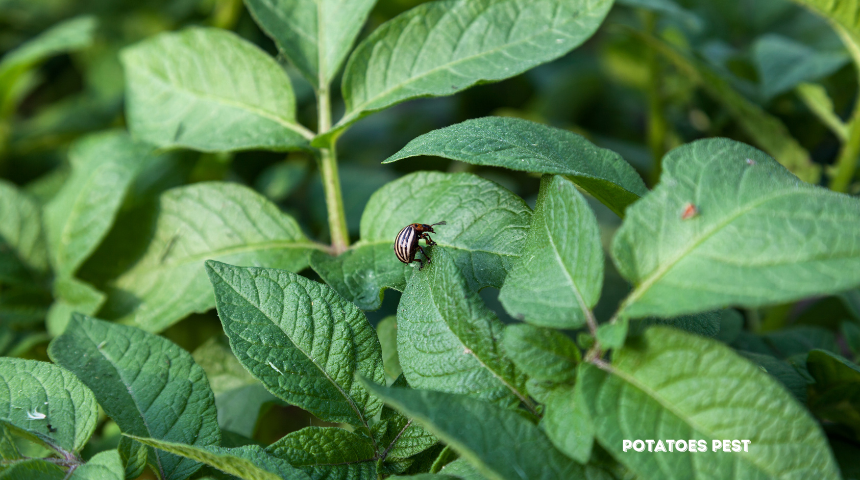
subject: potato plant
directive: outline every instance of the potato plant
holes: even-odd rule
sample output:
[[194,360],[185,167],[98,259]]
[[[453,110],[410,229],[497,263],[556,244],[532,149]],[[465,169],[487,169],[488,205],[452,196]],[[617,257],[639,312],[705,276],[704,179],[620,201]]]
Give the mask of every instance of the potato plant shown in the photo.
[[[139,5],[121,2],[33,14],[23,2],[0,5],[8,29],[0,71],[0,275],[0,479],[377,479],[854,478],[860,475],[860,365],[860,204],[856,164],[860,153],[860,109],[856,106],[860,29],[856,2],[719,2],[700,0],[443,0],[403,3],[365,0],[219,0]],[[458,116],[443,103],[525,78],[533,79],[533,102]],[[422,264],[401,262],[392,249],[397,234],[410,223],[437,224],[432,243],[420,240]],[[605,102],[578,125],[552,119],[591,94]],[[446,122],[390,144],[386,138],[439,112]],[[70,95],[59,72],[74,72],[82,89]],[[592,86],[574,79],[594,64],[602,65]],[[724,38],[750,45],[740,53]]]

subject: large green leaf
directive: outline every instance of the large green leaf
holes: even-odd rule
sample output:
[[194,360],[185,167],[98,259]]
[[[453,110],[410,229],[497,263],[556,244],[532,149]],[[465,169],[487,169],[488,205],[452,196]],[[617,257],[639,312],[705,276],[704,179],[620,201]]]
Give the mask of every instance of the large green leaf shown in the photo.
[[485,117],[467,121],[427,133],[412,140],[402,149],[383,162],[388,163],[410,157],[425,155],[439,156],[478,165],[498,166],[519,171],[564,175],[605,204],[622,217],[626,207],[648,192],[639,174],[617,153],[596,146],[581,136],[574,133],[521,119],[501,117]]
[[295,121],[295,99],[287,74],[276,61],[254,45],[225,30],[194,28],[175,33],[164,33],[128,48],[122,54],[127,80],[127,113],[130,129],[134,135],[162,147],[183,147],[206,151],[223,151],[259,148],[283,150],[301,148],[312,135]]
[[[799,478],[838,479],[839,475],[835,462],[820,427],[777,381],[718,342],[656,325],[614,355],[612,365],[586,366],[579,377],[599,442],[620,462],[644,479],[689,478]],[[624,439],[661,439],[665,450],[667,439],[706,441],[706,451],[680,452],[621,451]],[[748,449],[734,452],[713,451],[713,440],[749,440]]]
[[[629,209],[627,218],[613,240],[612,253],[621,274],[636,286],[623,303],[620,313],[634,317],[652,316],[670,317],[733,305],[753,307],[790,301],[817,294],[834,293],[860,285],[860,221],[860,200],[803,183],[764,153],[744,144],[724,139],[710,139],[690,143],[668,153],[664,159],[662,180],[655,190]],[[685,219],[691,204],[699,213]]]
[[814,11],[848,31],[855,38],[860,38],[860,6],[855,1],[849,0],[793,0],[797,3],[802,5]]
[[[216,259],[237,264],[263,265],[298,271],[306,266],[308,250],[320,247],[308,240],[292,217],[281,212],[278,207],[246,187],[227,183],[199,183],[168,191],[161,196],[153,232],[144,232],[148,243],[135,264],[110,284],[108,302],[102,313],[110,317],[121,317],[149,331],[161,331],[191,313],[205,311],[215,306],[214,295],[205,273],[204,263],[205,259]],[[129,244],[140,243],[141,238],[128,238]],[[118,255],[131,253],[119,251]]]
[[511,270],[499,294],[499,300],[512,317],[536,325],[557,328],[579,328],[589,321],[595,322],[591,309],[597,304],[603,285],[604,258],[597,221],[591,208],[572,183],[559,176],[543,176],[535,211],[522,255]]
[[343,128],[365,115],[411,98],[450,95],[479,83],[496,81],[511,77],[563,55],[579,45],[594,33],[611,7],[611,0],[441,0],[420,5],[382,25],[358,46],[347,63],[342,86],[347,110],[334,129]]
[[135,440],[156,449],[199,462],[203,463],[243,480],[307,480],[309,477],[283,460],[270,455],[261,447],[257,445],[251,445],[235,448],[226,448],[215,445],[205,446],[198,446],[143,437],[130,436]]
[[31,197],[6,180],[0,179],[0,284],[15,284],[21,282],[32,281],[47,273],[49,264],[39,205]]
[[87,315],[94,315],[103,304],[106,298],[105,294],[87,283],[72,277],[61,278],[54,280],[53,291],[55,300],[48,311],[45,321],[46,327],[49,333],[54,336],[60,335],[66,327],[73,313],[79,313]]
[[81,449],[93,433],[98,419],[98,406],[91,390],[70,372],[50,363],[5,357],[0,360],[0,420],[26,435],[33,437],[48,445],[71,453]]
[[412,387],[470,395],[494,401],[530,403],[525,392],[525,377],[503,353],[500,343],[504,325],[483,303],[479,295],[469,288],[451,255],[443,250],[434,252],[435,261],[421,271],[414,273],[401,299],[397,312],[398,352],[404,375]]
[[287,461],[294,467],[302,469],[313,479],[373,480],[377,478],[376,464],[377,458],[377,450],[372,439],[341,428],[331,427],[307,427],[283,437],[266,449],[269,454]]
[[554,445],[562,452],[581,463],[588,463],[594,444],[594,425],[583,397],[581,381],[575,386],[563,385],[548,392],[544,407],[544,415],[540,422],[540,426]]
[[513,324],[505,328],[503,338],[503,345],[507,354],[515,364],[519,368],[532,379],[562,383],[572,382],[575,377],[577,364],[581,361],[580,351],[570,338],[556,330],[537,327],[526,324]]
[[69,160],[71,164],[71,174],[61,189],[45,207],[44,216],[48,245],[56,275],[60,277],[71,276],[107,235],[126,194],[137,173],[150,163],[156,161],[150,146],[135,142],[126,133],[117,131],[89,136],[73,144],[69,152]]
[[0,479],[5,480],[65,480],[66,475],[66,471],[56,464],[40,459],[29,459],[22,462],[17,462],[8,468],[0,471]]
[[518,413],[465,396],[439,392],[398,388],[387,388],[367,383],[369,389],[388,404],[415,420],[454,449],[489,479],[570,479],[585,478],[584,468],[565,456],[554,447],[540,429]]
[[831,74],[850,61],[850,57],[843,51],[817,51],[805,45],[779,35],[767,34],[756,40],[752,47],[752,52],[759,74],[762,94],[765,99],[769,99],[779,94],[790,90],[803,82],[814,81]]
[[812,161],[809,154],[790,133],[787,128],[779,118],[771,115],[736,91],[731,84],[702,62],[683,53],[666,43],[653,37],[638,33],[640,38],[675,66],[684,76],[700,85],[709,95],[722,104],[738,124],[750,137],[753,142],[771,155],[798,177],[806,182],[817,183],[820,176],[820,167]]
[[[521,254],[531,213],[524,201],[499,185],[471,174],[451,174],[435,172],[416,172],[389,183],[372,195],[361,218],[361,240],[336,259],[321,252],[311,256],[311,266],[331,286],[362,309],[375,311],[381,304],[383,290],[390,287],[402,292],[412,269],[398,260],[393,251],[394,239],[401,229],[411,223],[434,223],[447,220],[447,225],[435,227],[437,233],[430,236],[439,244],[426,252],[446,250],[458,264],[470,287],[477,290],[485,286],[501,287],[515,259]],[[410,266],[417,269],[417,262]],[[419,251],[417,258],[423,258]]]
[[267,34],[274,39],[280,49],[284,54],[315,87],[327,87],[338,71],[376,0],[245,0],[250,13]]
[[[133,327],[101,321],[82,315],[75,315],[63,334],[50,343],[48,352],[52,360],[74,372],[95,394],[107,414],[117,423],[124,433],[199,446],[218,445],[220,440],[213,395],[203,371],[186,351],[164,338]],[[149,463],[162,479],[183,479],[200,468],[200,463],[150,448]]]
[[91,459],[84,464],[76,468],[68,480],[125,480],[125,468],[117,450],[107,450],[94,455]]
[[369,430],[369,420],[383,405],[354,380],[355,373],[382,383],[384,375],[379,341],[363,313],[328,287],[290,272],[272,269],[236,267],[209,260],[206,265],[217,299],[218,312],[234,353],[241,363],[275,395],[314,414],[324,420],[349,423]]

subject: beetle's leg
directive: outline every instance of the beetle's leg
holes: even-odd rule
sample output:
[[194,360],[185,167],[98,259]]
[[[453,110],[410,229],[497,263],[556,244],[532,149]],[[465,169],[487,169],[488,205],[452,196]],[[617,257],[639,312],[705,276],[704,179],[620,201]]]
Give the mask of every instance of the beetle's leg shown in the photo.
[[418,238],[423,238],[428,246],[436,245],[436,242],[432,240],[428,233],[421,233]]
[[[431,263],[431,259],[429,255],[426,254],[426,253],[420,245],[417,245],[417,247],[424,256],[425,257],[428,264]],[[423,260],[422,262],[416,255],[416,260],[417,260],[422,264],[420,265],[419,270],[423,269],[424,264]]]

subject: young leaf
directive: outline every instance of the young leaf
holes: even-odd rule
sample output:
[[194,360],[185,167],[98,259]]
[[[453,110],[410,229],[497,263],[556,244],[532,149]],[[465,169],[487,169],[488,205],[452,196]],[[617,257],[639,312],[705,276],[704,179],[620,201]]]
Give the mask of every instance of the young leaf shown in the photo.
[[156,157],[152,154],[152,147],[132,141],[128,134],[116,131],[89,136],[77,142],[70,147],[69,158],[72,168],[70,176],[61,189],[45,207],[44,220],[53,267],[58,277],[70,277],[95,249],[107,234],[127,192],[137,173],[149,163],[156,161]]
[[[411,223],[434,223],[446,220],[446,225],[436,227],[438,233],[430,236],[439,244],[426,252],[445,250],[455,259],[471,288],[477,290],[485,286],[501,287],[514,261],[522,252],[531,212],[523,200],[497,184],[471,174],[451,174],[435,172],[417,172],[391,182],[372,195],[361,218],[361,240],[343,255],[334,258],[322,253],[311,255],[311,266],[325,281],[346,298],[364,310],[374,310],[380,307],[384,288],[403,290],[412,269],[398,260],[393,251],[394,239],[401,229]],[[415,257],[423,258],[420,252]]]
[[576,329],[590,321],[596,323],[591,309],[597,304],[603,284],[603,271],[604,261],[597,221],[591,209],[573,184],[560,176],[543,176],[535,211],[522,255],[511,270],[499,294],[499,300],[514,318],[539,326]]
[[523,3],[516,0],[441,0],[420,5],[380,26],[355,49],[346,66],[342,88],[347,110],[334,129],[344,128],[365,115],[411,98],[450,95],[479,83],[497,81],[517,75],[536,66],[560,57],[582,43],[595,32],[612,5],[610,0],[536,0]]
[[572,382],[575,376],[576,368],[582,357],[579,350],[570,338],[556,330],[537,327],[526,324],[513,324],[504,328],[503,345],[506,353],[518,368],[531,378],[536,380],[563,383]]
[[287,461],[291,465],[302,470],[312,478],[373,479],[377,478],[376,465],[377,453],[375,446],[370,438],[337,427],[307,427],[298,431],[290,433],[265,449],[268,454]]
[[[159,332],[193,312],[203,312],[215,306],[215,299],[205,273],[204,260],[215,259],[240,264],[265,265],[297,271],[307,266],[307,251],[318,247],[307,239],[295,221],[262,196],[243,186],[226,183],[199,183],[168,191],[160,197],[154,228],[144,252],[132,267],[111,283],[108,293],[110,297],[102,314],[128,320],[149,331]],[[127,238],[130,244],[142,242],[137,238]],[[117,254],[129,256],[129,251]]]
[[395,316],[389,316],[380,321],[377,325],[377,335],[379,339],[382,351],[383,362],[386,374],[391,378],[396,380],[402,373],[402,369],[399,360],[399,356],[397,350],[397,325]]
[[246,0],[249,11],[255,20],[268,35],[274,39],[279,48],[290,61],[316,88],[326,88],[336,75],[376,0]]
[[767,34],[757,39],[752,47],[752,54],[758,70],[762,94],[765,99],[770,99],[781,93],[788,91],[803,82],[813,81],[828,76],[849,62],[850,58],[844,51],[818,51],[788,38],[772,34]]
[[812,161],[809,154],[790,133],[787,128],[779,118],[771,115],[756,104],[747,99],[733,88],[728,81],[720,76],[703,63],[679,51],[665,42],[650,36],[638,34],[639,38],[674,65],[684,76],[700,85],[709,95],[722,104],[740,126],[751,138],[754,143],[771,155],[802,180],[813,184],[818,182],[820,175],[820,167]]
[[[578,378],[595,427],[597,440],[620,462],[644,479],[713,477],[718,478],[803,478],[836,479],[839,473],[820,427],[777,381],[718,342],[670,328],[654,326],[628,343],[628,347],[615,352],[612,365],[604,364],[599,368],[587,364]],[[707,449],[692,454],[621,451],[623,439],[663,439],[704,440]],[[725,439],[749,440],[747,451],[732,452],[714,451],[712,441]]]
[[[709,139],[691,143],[673,150],[664,158],[661,182],[654,191],[628,210],[627,218],[613,240],[612,253],[621,274],[636,286],[620,307],[620,314],[632,317],[656,316],[669,317],[733,305],[753,307],[790,301],[812,295],[838,292],[860,285],[860,224],[855,221],[860,213],[860,200],[801,182],[764,153],[744,144],[724,139]],[[691,207],[697,212],[691,218],[684,215]]]
[[214,445],[206,446],[198,446],[129,435],[135,440],[148,446],[182,457],[206,464],[224,472],[244,480],[308,480],[309,477],[283,460],[272,456],[261,447],[257,445],[248,445],[236,448],[225,448]]
[[455,450],[488,478],[496,479],[513,478],[543,479],[584,478],[584,468],[565,456],[554,447],[540,429],[517,412],[464,396],[432,391],[397,388],[387,388],[367,382],[366,387],[388,404],[412,418]]
[[98,418],[98,406],[92,392],[70,372],[51,363],[5,357],[0,359],[0,420],[29,437],[34,437],[44,444],[70,453],[79,451],[86,443],[94,431]]
[[[74,372],[95,394],[107,414],[117,423],[124,433],[202,446],[219,444],[220,440],[213,395],[202,369],[195,364],[190,354],[166,339],[133,327],[106,322],[81,315],[75,315],[63,334],[51,342],[48,352],[52,360]],[[149,453],[149,462],[162,479],[183,479],[201,467],[199,463],[151,449]]]
[[424,134],[412,140],[402,149],[383,162],[388,163],[407,158],[422,155],[433,155],[479,165],[497,166],[519,171],[563,175],[588,192],[622,217],[627,206],[637,200],[648,191],[638,173],[619,154],[596,146],[581,136],[574,133],[521,119],[501,117],[485,117],[470,120]]
[[117,450],[106,450],[95,455],[83,465],[77,467],[69,478],[69,480],[125,480],[125,468]]
[[500,344],[504,324],[483,304],[478,294],[471,290],[463,279],[452,255],[444,250],[434,251],[434,261],[421,271],[414,274],[403,294],[397,311],[398,337],[398,351],[404,375],[412,387],[464,394],[503,403],[520,401],[532,405],[525,392],[525,377],[503,353]]
[[291,404],[298,406],[327,421],[349,423],[369,430],[368,422],[381,408],[381,403],[366,392],[353,378],[356,373],[379,382],[385,381],[379,342],[363,313],[328,287],[290,272],[272,269],[236,267],[209,260],[206,267],[216,295],[218,312],[234,353],[241,363],[274,394]]
[[547,394],[544,415],[539,424],[555,447],[581,464],[588,464],[593,447],[595,431],[593,422],[589,415],[579,381],[576,387],[565,385],[554,389]]
[[0,229],[0,284],[17,284],[23,282],[31,282],[46,274],[49,265],[39,206],[31,197],[6,180],[0,179]]
[[94,315],[104,302],[106,298],[105,294],[87,283],[72,277],[61,277],[54,280],[54,292],[55,300],[47,313],[46,326],[49,333],[54,336],[60,335],[65,329],[73,313],[77,312],[86,315]]
[[121,53],[127,79],[127,114],[131,133],[161,147],[183,147],[206,151],[227,151],[259,148],[275,150],[301,149],[312,135],[295,121],[295,100],[291,84],[285,72],[276,61],[254,45],[225,30],[206,28],[192,28],[176,33],[164,33],[128,48]]

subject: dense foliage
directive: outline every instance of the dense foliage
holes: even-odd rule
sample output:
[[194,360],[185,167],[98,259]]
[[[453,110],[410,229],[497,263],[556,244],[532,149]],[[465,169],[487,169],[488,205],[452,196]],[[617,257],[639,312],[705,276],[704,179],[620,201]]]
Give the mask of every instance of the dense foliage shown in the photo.
[[[471,479],[860,478],[860,275],[860,100],[860,6],[852,1],[796,0],[436,0],[206,0],[150,1],[0,0],[0,200],[0,479],[316,479],[455,478]],[[403,264],[391,250],[396,234],[409,223],[441,223],[424,249],[433,262]],[[633,440],[666,443],[671,451],[624,447]]]

